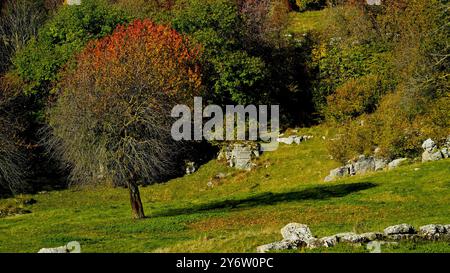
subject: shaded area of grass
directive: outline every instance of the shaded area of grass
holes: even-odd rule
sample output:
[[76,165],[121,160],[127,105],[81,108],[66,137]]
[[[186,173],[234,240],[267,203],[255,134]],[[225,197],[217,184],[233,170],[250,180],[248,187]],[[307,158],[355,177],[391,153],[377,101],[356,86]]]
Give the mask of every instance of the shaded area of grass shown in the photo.
[[267,192],[252,196],[240,199],[231,199],[204,204],[197,205],[192,207],[176,209],[171,209],[151,215],[155,217],[164,216],[170,216],[186,214],[192,214],[204,211],[220,209],[248,208],[253,207],[270,205],[274,205],[281,202],[287,202],[307,200],[325,200],[331,198],[343,197],[354,192],[368,189],[377,186],[373,183],[360,182],[360,183],[345,184],[328,186],[320,186],[304,189],[304,190],[281,193],[277,193]]

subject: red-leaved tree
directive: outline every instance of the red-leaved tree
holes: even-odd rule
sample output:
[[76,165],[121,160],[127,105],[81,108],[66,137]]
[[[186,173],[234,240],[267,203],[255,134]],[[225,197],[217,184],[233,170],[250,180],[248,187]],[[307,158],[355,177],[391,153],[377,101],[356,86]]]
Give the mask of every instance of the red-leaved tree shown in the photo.
[[73,182],[110,181],[116,185],[126,185],[130,192],[130,199],[134,218],[144,218],[144,212],[138,188],[139,181],[158,182],[177,168],[175,159],[181,150],[170,136],[171,119],[170,114],[173,104],[193,102],[192,97],[201,91],[201,75],[198,63],[201,48],[192,44],[188,39],[169,27],[156,24],[148,20],[137,20],[126,26],[119,26],[111,36],[90,43],[84,51],[78,56],[76,69],[69,71],[61,83],[61,91],[55,104],[49,112],[49,119],[53,134],[51,144],[70,165]]

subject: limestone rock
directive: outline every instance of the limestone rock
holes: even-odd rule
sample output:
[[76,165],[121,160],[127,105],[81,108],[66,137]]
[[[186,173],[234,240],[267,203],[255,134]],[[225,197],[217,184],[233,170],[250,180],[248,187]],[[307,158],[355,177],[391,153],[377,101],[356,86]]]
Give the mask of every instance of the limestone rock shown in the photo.
[[388,169],[393,169],[398,167],[404,164],[408,161],[408,158],[398,158],[400,159],[396,159],[392,161],[388,164]]
[[74,241],[70,242],[67,245],[53,248],[43,248],[38,251],[38,253],[48,253],[46,254],[53,253],[80,253],[81,251],[80,245],[78,242]]
[[338,242],[353,243],[351,244],[361,243],[365,242],[365,238],[364,238],[357,234],[352,232],[349,232],[345,233],[341,233],[334,235],[337,237],[338,241]]
[[413,226],[412,226],[408,224],[400,224],[398,225],[390,226],[384,229],[384,234],[387,235],[406,234],[415,234],[416,232],[416,231]]
[[422,145],[422,148],[426,151],[431,152],[436,148],[437,148],[436,144],[435,143],[432,139],[428,138],[430,139],[425,140]]
[[378,232],[368,232],[359,235],[362,239],[363,241],[367,242],[371,241],[380,240],[384,238],[383,234]]
[[296,249],[301,246],[302,246],[302,243],[288,240],[282,240],[282,241],[270,243],[271,244],[262,245],[257,247],[257,252],[260,253],[264,253],[270,251],[276,251],[292,249]]
[[346,176],[350,175],[350,170],[349,166],[342,166],[344,167],[339,167],[330,171],[330,174],[326,177],[324,181],[327,182],[335,180],[337,178]]
[[428,224],[430,225],[425,225],[420,227],[419,230],[419,234],[420,234],[425,237],[430,239],[437,238],[445,234],[446,233],[446,229],[444,225]]
[[324,237],[320,239],[319,238],[319,243],[320,242],[322,246],[327,247],[332,247],[338,244],[338,240],[337,236],[333,235],[331,236]]
[[441,160],[444,157],[441,151],[442,150],[435,149],[431,151],[429,151],[427,150],[422,153],[422,162],[435,161]]
[[386,159],[378,158],[376,158],[374,159],[375,163],[375,171],[379,171],[385,169],[387,167],[388,163]]
[[375,167],[376,167],[374,158],[372,157],[367,157],[363,155],[361,155],[358,159],[353,165],[355,174],[364,174],[370,172],[375,171]]
[[281,233],[283,237],[283,239],[293,241],[299,241],[304,242],[308,245],[310,243],[315,240],[315,239],[307,225],[296,223],[290,223],[281,229]]

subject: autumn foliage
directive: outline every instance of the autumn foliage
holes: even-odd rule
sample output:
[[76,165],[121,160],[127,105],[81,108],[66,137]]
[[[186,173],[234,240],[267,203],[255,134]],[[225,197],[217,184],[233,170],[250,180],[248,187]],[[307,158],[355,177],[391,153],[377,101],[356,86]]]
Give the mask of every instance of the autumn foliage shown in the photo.
[[135,218],[143,218],[143,211],[140,202],[137,184],[141,182],[150,183],[160,181],[178,168],[176,158],[182,150],[172,139],[170,135],[171,120],[170,112],[174,104],[193,102],[192,97],[201,91],[201,75],[198,60],[200,56],[200,48],[192,44],[188,39],[169,27],[156,24],[148,20],[137,20],[126,26],[119,26],[111,36],[89,43],[85,50],[78,56],[76,69],[68,72],[60,86],[61,90],[55,105],[49,112],[49,119],[55,137],[52,141],[52,145],[71,166],[74,181],[97,181],[102,178],[115,184],[128,186]]

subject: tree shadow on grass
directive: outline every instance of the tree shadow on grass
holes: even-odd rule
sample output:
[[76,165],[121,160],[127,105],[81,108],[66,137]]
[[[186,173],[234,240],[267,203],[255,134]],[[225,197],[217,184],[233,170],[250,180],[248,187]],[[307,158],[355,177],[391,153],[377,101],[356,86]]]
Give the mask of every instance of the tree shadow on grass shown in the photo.
[[338,197],[343,197],[352,193],[375,187],[376,184],[368,182],[363,182],[361,183],[343,184],[339,185],[325,186],[320,186],[309,188],[299,191],[280,193],[275,193],[267,192],[241,199],[234,199],[222,200],[209,203],[201,204],[183,208],[175,208],[156,213],[149,217],[170,216],[193,214],[200,212],[206,211],[226,209],[244,208],[248,208],[267,205],[271,205],[283,202],[287,202],[307,200],[323,200]]

